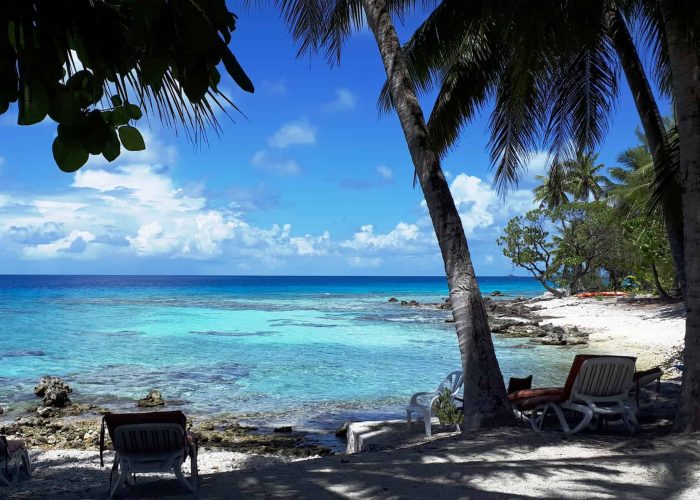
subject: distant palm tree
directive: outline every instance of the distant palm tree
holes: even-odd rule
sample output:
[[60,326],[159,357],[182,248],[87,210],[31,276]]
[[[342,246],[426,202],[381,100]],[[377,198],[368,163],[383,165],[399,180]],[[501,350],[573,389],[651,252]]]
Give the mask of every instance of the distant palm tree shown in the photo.
[[499,425],[511,422],[513,418],[506,394],[503,378],[497,361],[485,310],[475,274],[461,220],[441,167],[439,154],[433,146],[391,15],[404,13],[415,2],[404,0],[276,0],[289,26],[293,37],[300,42],[300,52],[319,52],[323,50],[330,62],[339,62],[343,44],[353,30],[361,28],[366,20],[374,35],[387,76],[388,92],[395,107],[415,169],[414,178],[421,186],[443,258],[464,372],[464,432],[487,426]]
[[598,156],[588,153],[578,152],[575,159],[552,163],[548,176],[535,176],[542,183],[534,189],[535,200],[540,201],[540,207],[554,208],[568,203],[572,200],[585,202],[592,199],[596,201],[601,198],[610,184],[610,180],[599,172],[604,168],[604,164],[594,164]]
[[603,164],[594,164],[598,156],[588,153],[578,152],[575,160],[566,160],[571,192],[577,201],[588,201],[592,198],[596,201],[601,198],[611,181],[606,176],[601,174],[600,171],[605,168]]

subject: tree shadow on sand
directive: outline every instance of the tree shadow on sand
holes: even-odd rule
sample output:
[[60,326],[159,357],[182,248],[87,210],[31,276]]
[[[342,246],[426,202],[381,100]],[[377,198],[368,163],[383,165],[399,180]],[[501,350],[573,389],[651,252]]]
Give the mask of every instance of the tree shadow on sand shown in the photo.
[[[305,461],[201,475],[198,495],[187,494],[171,475],[156,479],[139,478],[136,485],[121,492],[118,498],[203,498],[210,499],[253,498],[429,498],[560,498],[584,496],[590,498],[669,498],[692,494],[689,490],[697,488],[700,475],[700,444],[697,436],[668,435],[652,439],[646,434],[630,437],[614,434],[593,434],[578,436],[565,440],[555,433],[536,434],[524,429],[502,429],[469,437],[443,437],[424,444],[393,451],[378,451],[346,456],[340,455]],[[10,498],[107,498],[108,470],[58,459],[50,463],[44,462],[33,478],[10,490]],[[60,483],[65,467],[70,467],[73,480]],[[50,480],[62,485],[56,489],[43,488],[38,484]]]

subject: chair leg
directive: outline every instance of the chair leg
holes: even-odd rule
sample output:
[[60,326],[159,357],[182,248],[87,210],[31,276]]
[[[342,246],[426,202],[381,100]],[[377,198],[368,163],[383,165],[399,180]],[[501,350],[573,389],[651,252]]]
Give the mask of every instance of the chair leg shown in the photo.
[[[117,469],[112,469],[112,479],[114,479],[115,472],[119,471],[116,480],[112,480],[112,487],[110,493],[110,498],[114,497],[114,496],[118,489],[124,485],[130,473],[129,468],[124,462],[120,460],[117,464]],[[119,459],[115,457],[115,461]]]
[[28,451],[26,449],[22,449],[21,456],[21,462],[23,463],[25,471],[28,477],[32,477],[31,467],[31,463]]
[[181,469],[184,462],[183,460],[177,460],[173,465],[173,470],[177,478],[189,491],[194,492],[196,491],[196,485],[193,480],[188,480],[183,474]]
[[190,456],[191,476],[191,480],[193,487],[193,492],[196,492],[198,485],[198,475],[197,454],[195,450]]
[[431,437],[432,433],[432,431],[431,412],[430,411],[423,413],[425,429],[425,433],[427,437]]
[[7,479],[3,473],[1,467],[0,469],[0,486],[10,486],[11,484],[9,480]]
[[565,435],[572,435],[580,431],[590,424],[593,417],[593,411],[590,409],[585,410],[583,418],[579,424],[571,430],[568,425],[568,424],[564,418],[563,414],[560,409],[556,408],[558,409],[558,418],[561,414],[560,422],[563,426]]

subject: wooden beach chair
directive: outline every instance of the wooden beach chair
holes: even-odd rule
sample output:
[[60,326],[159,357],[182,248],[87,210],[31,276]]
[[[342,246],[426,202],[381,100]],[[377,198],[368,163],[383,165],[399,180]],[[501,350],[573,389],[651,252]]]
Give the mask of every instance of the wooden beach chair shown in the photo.
[[414,394],[405,408],[407,416],[407,425],[410,430],[412,419],[412,413],[417,413],[423,416],[425,427],[425,432],[426,436],[431,436],[432,426],[431,422],[433,405],[444,391],[445,388],[449,389],[451,397],[453,401],[457,400],[461,401],[460,394],[463,384],[463,375],[462,371],[454,371],[449,374],[439,385],[436,390],[429,392],[419,392]]
[[[105,448],[105,427],[108,432],[113,444],[115,455],[110,478],[110,496],[114,496],[118,489],[130,480],[130,476],[136,473],[153,472],[173,472],[179,481],[192,492],[197,491],[197,446],[193,436],[186,433],[186,416],[180,411],[116,414],[107,414],[103,417],[100,441],[100,460],[103,467],[103,452]],[[191,473],[189,479],[183,475],[181,467],[189,456],[191,464]]]
[[[10,486],[16,484],[19,476],[20,470],[24,469],[27,475],[31,477],[31,465],[29,455],[22,441],[16,440],[9,440],[4,436],[0,436],[0,486]],[[7,478],[10,470],[12,470],[12,479]]]
[[[574,360],[564,387],[532,389],[514,392],[508,396],[515,410],[521,413],[530,412],[529,420],[533,429],[540,431],[549,412],[553,412],[565,434],[569,435],[574,434],[587,427],[595,428],[602,418],[610,419],[616,417],[625,425],[631,434],[638,428],[636,416],[637,406],[630,398],[630,391],[634,386],[633,378],[636,358],[623,356],[577,355]],[[582,415],[580,420],[572,429],[565,417],[564,411]]]

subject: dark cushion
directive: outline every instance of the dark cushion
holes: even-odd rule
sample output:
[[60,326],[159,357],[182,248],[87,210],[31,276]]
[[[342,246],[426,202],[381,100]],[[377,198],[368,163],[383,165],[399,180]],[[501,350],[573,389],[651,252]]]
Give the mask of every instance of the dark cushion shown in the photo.
[[661,368],[657,366],[648,370],[638,371],[633,375],[633,381],[637,382],[641,378],[646,377],[650,375],[657,375],[659,378],[663,373]]
[[24,446],[23,442],[19,440],[14,440],[8,439],[4,436],[0,436],[0,456],[4,455],[5,448],[9,454],[15,453],[17,451],[23,448]]
[[507,392],[509,394],[522,390],[531,389],[532,383],[533,375],[528,376],[523,378],[510,377],[508,385]]

